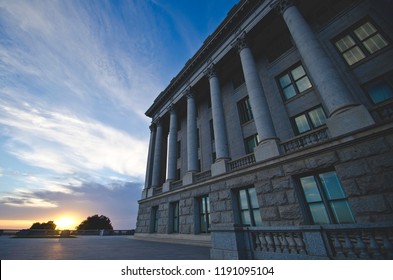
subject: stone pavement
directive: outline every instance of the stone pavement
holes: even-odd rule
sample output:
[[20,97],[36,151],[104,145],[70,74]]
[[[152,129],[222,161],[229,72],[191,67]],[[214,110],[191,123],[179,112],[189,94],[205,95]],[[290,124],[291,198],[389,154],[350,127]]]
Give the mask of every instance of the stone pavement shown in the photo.
[[0,236],[0,259],[3,260],[199,260],[210,259],[210,248],[201,246],[155,242],[138,240],[131,236],[79,236],[75,238],[12,238],[8,236]]

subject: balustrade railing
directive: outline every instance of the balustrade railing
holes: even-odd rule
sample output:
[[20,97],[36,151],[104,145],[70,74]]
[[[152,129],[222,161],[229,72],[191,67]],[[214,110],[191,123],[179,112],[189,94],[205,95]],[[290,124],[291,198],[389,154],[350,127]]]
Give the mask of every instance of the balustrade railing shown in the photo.
[[307,133],[301,135],[297,137],[287,141],[281,143],[280,145],[285,153],[299,150],[325,141],[329,138],[328,133],[327,127],[323,127],[319,128]]
[[203,181],[211,177],[211,170],[207,170],[207,171],[200,172],[195,174],[194,176],[194,180],[196,183],[199,182]]
[[234,160],[231,161],[227,164],[229,164],[229,168],[231,171],[254,164],[256,161],[255,162],[255,157],[253,153],[249,154],[244,157]]
[[393,119],[393,100],[391,100],[378,105],[372,109],[372,112],[374,112],[377,118],[376,122],[377,121],[382,121],[389,120]]
[[255,258],[283,258],[296,259],[319,258],[342,259],[393,259],[393,224],[386,225],[337,225],[315,226],[308,226],[288,228],[265,227],[261,228],[249,228],[250,236]]
[[171,190],[174,190],[182,187],[182,184],[183,186],[182,180],[179,180],[171,182]]

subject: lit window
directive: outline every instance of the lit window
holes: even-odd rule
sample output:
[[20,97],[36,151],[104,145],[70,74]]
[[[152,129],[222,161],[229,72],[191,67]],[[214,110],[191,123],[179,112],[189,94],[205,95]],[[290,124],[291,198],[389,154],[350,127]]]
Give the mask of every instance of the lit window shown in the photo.
[[247,224],[253,226],[260,226],[262,225],[262,221],[260,213],[259,208],[256,192],[255,188],[251,188],[243,189],[239,190],[238,194],[238,198],[240,214],[240,220],[242,224]]
[[299,65],[295,67],[290,69],[280,76],[279,75],[278,81],[282,92],[286,100],[290,99],[298,94],[302,93],[312,87],[312,85],[302,65]]
[[388,45],[388,42],[378,30],[374,24],[368,21],[361,25],[353,28],[344,35],[335,41],[335,45],[340,52],[347,63],[350,66],[358,62],[382,49]]
[[238,102],[237,107],[238,105],[238,110],[241,124],[243,124],[253,119],[252,109],[251,108],[248,96]]
[[300,184],[302,188],[307,206],[312,220],[314,224],[326,224],[335,223],[339,224],[352,223],[356,223],[341,184],[334,170],[329,172],[321,173],[320,174],[303,177],[300,178]]
[[325,124],[326,120],[326,116],[322,108],[323,107],[318,107],[314,109],[313,109],[293,118],[296,129],[299,134],[307,132],[319,127]]
[[208,196],[204,196],[199,199],[199,220],[200,224],[199,225],[200,233],[206,233],[210,232],[210,209],[209,198]]

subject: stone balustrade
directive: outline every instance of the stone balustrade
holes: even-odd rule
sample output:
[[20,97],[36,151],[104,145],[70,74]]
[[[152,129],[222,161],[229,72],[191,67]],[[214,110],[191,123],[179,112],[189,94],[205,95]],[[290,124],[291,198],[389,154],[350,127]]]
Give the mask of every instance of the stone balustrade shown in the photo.
[[249,154],[244,157],[234,160],[233,160],[228,163],[230,171],[236,170],[253,164],[256,162],[255,157],[253,153]]
[[329,139],[328,132],[328,130],[326,126],[323,127],[319,128],[307,133],[303,134],[299,136],[284,142],[281,142],[280,146],[285,153],[296,151],[317,144],[321,143]]

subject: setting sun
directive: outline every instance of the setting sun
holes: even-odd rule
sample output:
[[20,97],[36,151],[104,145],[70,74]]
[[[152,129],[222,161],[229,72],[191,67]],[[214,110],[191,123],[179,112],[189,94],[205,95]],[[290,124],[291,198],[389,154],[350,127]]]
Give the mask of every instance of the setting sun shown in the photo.
[[55,221],[56,226],[57,224],[57,229],[63,230],[66,229],[71,229],[75,228],[76,224],[75,220],[73,218],[69,217],[61,217]]

